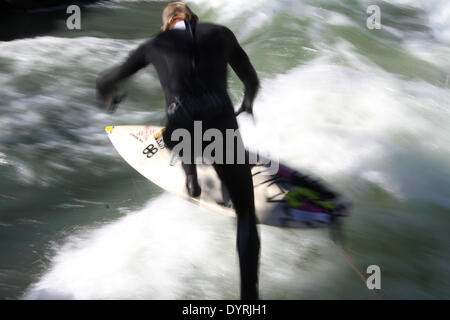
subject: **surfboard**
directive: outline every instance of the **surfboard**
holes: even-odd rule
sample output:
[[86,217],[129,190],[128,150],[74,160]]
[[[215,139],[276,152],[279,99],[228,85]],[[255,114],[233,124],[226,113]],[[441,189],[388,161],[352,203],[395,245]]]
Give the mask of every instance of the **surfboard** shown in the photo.
[[[201,196],[194,198],[190,197],[185,186],[185,175],[180,162],[175,161],[170,151],[165,147],[162,135],[163,127],[146,125],[148,126],[109,126],[105,128],[111,142],[121,157],[133,168],[149,180],[161,188],[177,196],[209,210],[228,216],[235,217],[235,213],[226,189],[222,184],[212,165],[202,164],[197,165],[198,180],[202,190]],[[279,163],[277,172],[273,172],[270,160],[259,158],[252,167],[256,214],[258,223],[272,226],[297,228],[326,226],[334,223],[338,218],[347,215],[348,205],[341,201],[340,196],[336,196],[331,199],[324,197],[320,192],[303,183],[302,176],[296,171]]]

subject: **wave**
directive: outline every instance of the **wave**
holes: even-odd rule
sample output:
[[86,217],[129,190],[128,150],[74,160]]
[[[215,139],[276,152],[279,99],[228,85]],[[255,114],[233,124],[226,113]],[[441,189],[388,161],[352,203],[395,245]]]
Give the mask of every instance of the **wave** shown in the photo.
[[[385,71],[350,49],[348,44],[343,43],[339,46],[344,52],[340,53],[331,50],[320,58],[298,67],[286,73],[263,81],[261,93],[256,100],[254,110],[258,125],[254,128],[249,119],[241,119],[244,141],[278,155],[280,159],[289,161],[292,165],[333,180],[345,179],[345,187],[356,193],[373,184],[401,199],[426,201],[448,207],[449,194],[445,186],[450,184],[450,166],[446,160],[450,155],[448,150],[449,140],[446,130],[450,124],[449,109],[446,103],[450,98],[450,90],[421,81],[409,81]],[[352,67],[334,64],[332,59],[336,54],[345,55],[352,61]]]
[[[171,195],[165,194],[151,201],[141,210],[129,214],[113,223],[87,230],[82,230],[68,237],[63,246],[53,248],[55,254],[51,260],[51,266],[40,279],[27,290],[21,299],[232,299],[239,295],[239,278],[237,257],[235,247],[235,219],[204,210]],[[278,229],[264,228],[261,235],[267,240],[262,252],[263,259],[262,272],[268,275],[264,277],[266,284],[276,283],[284,292],[292,276],[300,277],[301,272],[294,272],[288,263],[281,266],[272,257],[276,257],[281,246],[287,262],[291,262],[311,254],[326,243],[313,235],[296,243],[286,243]],[[298,282],[297,285],[308,282],[304,280]]]
[[[393,27],[381,35],[364,30],[365,20],[353,16],[365,13],[363,1],[353,8],[343,2],[279,0],[250,2],[193,0],[191,4],[209,19],[229,25],[235,30],[261,76],[262,87],[254,106],[256,125],[245,115],[238,117],[245,143],[272,154],[300,170],[320,176],[356,202],[373,193],[374,186],[402,203],[450,208],[449,117],[450,90],[441,73],[434,70],[448,66],[447,29],[445,21],[449,6],[447,2],[435,0],[433,8],[427,1],[385,1],[399,8],[411,8],[429,18],[420,20],[426,27],[419,30]],[[166,194],[153,199],[140,210],[128,214],[115,222],[82,230],[67,237],[62,245],[53,247],[50,266],[25,293],[23,299],[204,299],[234,299],[238,294],[239,281],[235,251],[235,220],[202,210]],[[144,123],[163,117],[162,105],[150,112],[142,112],[142,101],[164,101],[147,95],[149,91],[160,92],[159,84],[152,72],[141,73],[130,88],[139,92],[140,101],[129,99],[114,117],[95,110],[95,78],[103,70],[124,58],[140,41],[101,39],[90,37],[71,39],[41,37],[1,44],[0,58],[15,76],[0,74],[0,92],[7,103],[0,110],[0,166],[17,166],[18,183],[58,183],[70,168],[81,168],[93,176],[107,174],[106,169],[96,163],[98,159],[110,162],[111,146],[100,128],[120,120],[121,124]],[[336,266],[316,257],[314,253],[327,247],[327,241],[314,232],[299,233],[278,229],[262,228],[262,297],[299,297],[302,291],[317,287],[311,282],[327,281],[340,272]],[[37,155],[46,171],[10,153],[8,148],[18,146]],[[394,226],[406,234],[423,226],[424,216],[404,218],[408,212],[402,212],[405,223]],[[394,243],[400,238],[375,215],[369,218],[382,226],[379,233]],[[352,234],[376,234],[366,220],[361,225],[349,227]],[[241,96],[241,88],[232,81],[230,92],[235,97]],[[398,69],[396,64],[419,70],[415,75]],[[395,58],[376,59],[391,52],[399,53]],[[357,240],[367,245],[374,240],[356,236]],[[435,253],[436,265],[445,260],[439,252]],[[397,296],[402,296],[403,283],[399,280]],[[312,269],[304,268],[307,260],[316,263]],[[396,219],[389,211],[382,219]],[[369,206],[368,211],[379,213],[381,209]],[[394,265],[399,273],[405,265]],[[425,69],[429,76],[416,75]],[[346,289],[353,284],[341,283]],[[74,170],[67,179],[77,174]],[[113,163],[122,163],[117,157]],[[326,276],[318,271],[327,270]],[[421,286],[412,284],[414,290]]]
[[[104,70],[122,61],[142,40],[120,40],[83,37],[73,39],[44,36],[32,39],[18,40],[1,43],[0,61],[4,62],[10,70],[14,70],[14,76],[7,72],[0,74],[0,94],[4,98],[0,107],[0,128],[1,140],[0,151],[8,155],[4,161],[15,168],[17,182],[21,184],[36,184],[42,186],[65,183],[61,180],[68,172],[71,176],[76,175],[75,168],[83,167],[95,176],[105,174],[105,168],[100,167],[95,163],[110,153],[111,146],[105,139],[103,128],[117,121],[117,115],[121,115],[120,120],[124,125],[162,118],[157,111],[145,111],[137,100],[128,99],[126,106],[136,109],[136,112],[127,112],[127,107],[123,107],[114,116],[98,110],[94,82]],[[151,73],[141,73],[138,77],[137,88],[145,92],[147,88],[157,87],[159,84]],[[23,152],[32,155],[31,159],[22,156]],[[22,151],[18,154],[11,153],[11,149]],[[38,157],[40,161],[32,161]]]

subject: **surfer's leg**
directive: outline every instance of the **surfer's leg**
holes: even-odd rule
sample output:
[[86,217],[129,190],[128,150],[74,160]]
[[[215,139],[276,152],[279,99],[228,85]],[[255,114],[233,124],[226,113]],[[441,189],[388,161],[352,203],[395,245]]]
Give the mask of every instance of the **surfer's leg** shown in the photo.
[[[225,140],[223,152],[224,159],[224,163],[228,153],[233,151],[234,157],[234,164],[213,164],[220,179],[227,189],[237,216],[237,247],[239,259],[241,282],[241,300],[254,300],[258,299],[258,274],[259,260],[260,242],[256,224],[257,221],[255,213],[254,194],[253,181],[251,171],[251,167],[248,160],[248,155],[246,155],[244,164],[239,164],[238,158],[239,153],[243,147],[242,140],[238,141],[234,140],[234,151],[228,148],[226,130],[231,129],[235,130],[239,128],[233,112],[232,116],[224,116],[217,127],[224,134]],[[237,139],[241,139],[239,133]]]
[[241,300],[254,300],[258,299],[258,271],[260,242],[256,225],[256,221],[254,201],[253,183],[249,164],[230,165],[216,164],[214,166],[216,171],[228,190],[237,215],[237,247],[239,258],[241,282]]
[[[186,187],[188,192],[191,197],[198,197],[201,193],[201,189],[198,183],[196,166],[194,162],[193,151],[191,149],[191,155],[190,163],[182,163],[182,167],[185,173],[186,177]],[[177,141],[175,142],[171,139],[173,131],[176,129],[169,121],[166,125],[166,129],[163,133],[163,139],[166,146],[169,150],[172,150],[174,146],[179,142]],[[179,153],[180,158],[183,158],[183,150]]]
[[194,164],[188,164],[182,163],[182,166],[184,171],[186,175],[186,187],[190,196],[195,198],[201,195],[201,189],[198,183],[196,165]]

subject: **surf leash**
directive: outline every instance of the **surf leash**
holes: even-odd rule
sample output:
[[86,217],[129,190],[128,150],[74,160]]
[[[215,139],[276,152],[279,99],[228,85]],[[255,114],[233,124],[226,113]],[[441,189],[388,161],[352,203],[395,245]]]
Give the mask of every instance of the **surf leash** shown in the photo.
[[[337,247],[339,251],[344,257],[347,262],[350,266],[356,273],[361,279],[366,287],[367,287],[367,280],[365,276],[363,274],[355,265],[351,260],[346,252],[342,247],[337,244],[339,243],[334,242]],[[380,294],[375,291],[368,288],[367,288],[378,300],[382,300],[382,298]]]

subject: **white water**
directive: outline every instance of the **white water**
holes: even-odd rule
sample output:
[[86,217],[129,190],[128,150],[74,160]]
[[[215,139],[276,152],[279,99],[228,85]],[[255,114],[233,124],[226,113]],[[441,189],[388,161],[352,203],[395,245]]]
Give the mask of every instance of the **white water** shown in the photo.
[[[57,253],[52,260],[52,266],[24,295],[23,299],[221,299],[235,299],[239,294],[238,269],[235,245],[235,219],[206,211],[173,196],[166,194],[151,201],[140,211],[131,213],[113,223],[88,230],[82,230],[68,237],[66,243],[61,247],[52,248]],[[293,276],[300,276],[297,271],[292,270],[291,265],[307,254],[327,244],[327,240],[312,235],[310,239],[298,239],[298,242],[285,243],[287,233],[283,233],[278,229],[266,227],[260,229],[262,237],[266,243],[262,251],[262,260],[261,273],[265,275],[261,282],[262,290],[284,291]],[[300,283],[305,283],[307,277],[301,277]],[[281,256],[284,264],[278,265]],[[293,231],[291,236],[296,236],[297,231]],[[272,288],[275,283],[278,289]]]
[[[447,87],[419,80],[406,80],[400,76],[386,72],[356,52],[353,46],[343,40],[329,50],[321,43],[317,44],[320,57],[284,73],[266,77],[255,105],[256,128],[246,116],[239,118],[245,142],[270,151],[297,168],[321,176],[331,183],[338,181],[344,183],[338,187],[354,200],[375,186],[401,201],[418,201],[450,208],[449,192],[450,186],[450,139],[448,134],[450,91]],[[166,194],[152,200],[141,210],[131,213],[112,223],[83,230],[68,237],[64,245],[53,248],[51,266],[24,295],[24,299],[70,298],[75,299],[159,299],[202,298],[217,299],[238,297],[239,282],[235,249],[235,227],[233,219],[209,212]],[[260,228],[262,240],[261,293],[263,298],[298,297],[305,291],[327,286],[345,267],[335,256],[317,257],[314,252],[326,253],[330,242],[322,231],[289,231],[271,228]],[[433,7],[425,2],[401,1],[412,6],[419,5],[429,12],[432,33],[443,43],[435,43],[435,51],[425,52],[428,42],[419,38],[401,45],[423,48],[416,55],[433,64],[438,56],[444,62],[447,52],[444,44],[448,39],[448,25],[444,22],[450,4],[436,1],[441,6]],[[271,13],[294,1],[271,2],[256,1],[248,5],[247,11],[254,10],[263,2],[267,5],[256,14],[243,38],[249,37]],[[216,10],[223,8],[226,19],[231,20],[241,13],[242,3],[217,1],[212,2],[196,1],[197,5],[207,5]],[[345,19],[335,16],[330,23],[348,24]],[[337,56],[352,66],[335,64]],[[89,68],[96,61],[84,61],[84,65]],[[315,271],[304,267],[313,262]],[[312,8],[298,3],[299,8]],[[350,287],[356,284],[344,283]]]
[[[442,101],[450,97],[448,90],[417,82],[406,82],[361,61],[364,70],[333,65],[325,57],[263,82],[261,92],[255,104],[256,129],[245,116],[241,120],[244,139],[251,145],[256,133],[264,137],[264,145],[278,152],[279,157],[305,171],[319,175],[331,182],[342,178],[349,184],[344,187],[350,195],[356,196],[373,184],[394,196],[404,200],[412,199],[449,206],[447,195],[450,169],[448,161],[449,146],[448,129],[450,122]],[[124,299],[231,298],[238,296],[238,278],[234,239],[235,233],[234,219],[210,213],[167,194],[152,201],[143,209],[112,223],[69,238],[66,245],[57,249],[50,268],[24,298]],[[314,240],[315,233],[296,233],[284,243],[281,232],[272,228],[262,230],[262,294],[267,283],[276,288],[284,283],[301,291],[305,281],[300,270],[292,271],[286,262],[304,259],[306,253],[324,246],[329,239]],[[285,268],[278,266],[273,259],[278,256],[287,264]],[[322,268],[328,267],[326,261],[316,261]],[[430,94],[437,101],[430,104]]]

